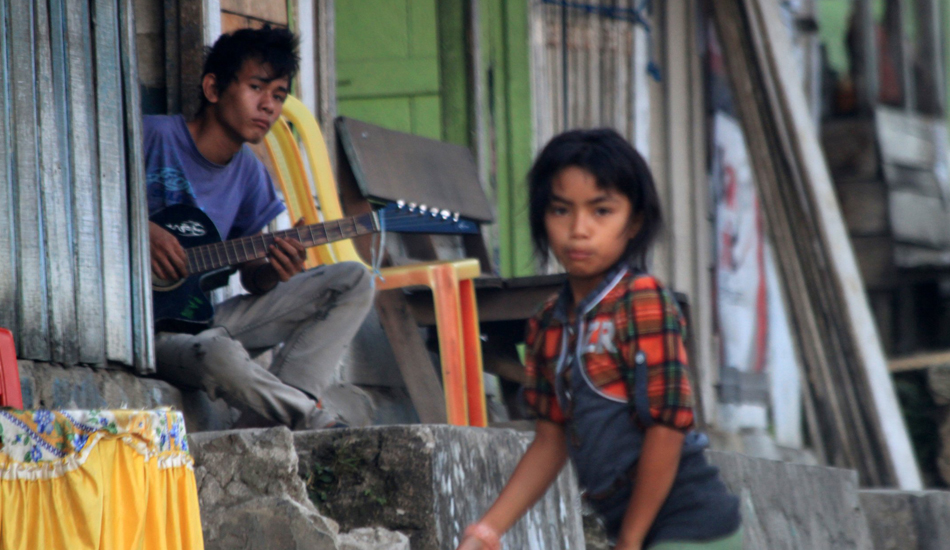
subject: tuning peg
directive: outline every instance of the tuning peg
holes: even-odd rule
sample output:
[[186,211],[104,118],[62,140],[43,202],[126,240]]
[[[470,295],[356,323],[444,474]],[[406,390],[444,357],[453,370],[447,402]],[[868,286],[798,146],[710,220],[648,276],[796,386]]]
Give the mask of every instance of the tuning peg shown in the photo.
[[454,222],[458,222],[460,217],[460,215],[458,212],[454,212],[452,218]]
[[448,210],[440,210],[439,214],[443,220],[448,220],[451,214]]
[[410,212],[415,212],[417,207],[417,204],[413,202],[409,202],[411,203],[408,203],[408,208]]
[[396,203],[398,209],[404,209],[406,206],[406,202],[402,200],[397,200]]

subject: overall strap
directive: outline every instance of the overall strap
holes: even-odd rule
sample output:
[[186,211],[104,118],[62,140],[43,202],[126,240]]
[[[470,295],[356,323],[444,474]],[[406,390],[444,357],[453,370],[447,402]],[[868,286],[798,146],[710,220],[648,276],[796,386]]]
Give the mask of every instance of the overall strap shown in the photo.
[[[616,360],[625,384],[631,417],[638,419],[642,427],[650,427],[655,423],[650,413],[647,389],[647,372],[646,355],[639,347],[638,343],[639,327],[631,293],[626,293],[622,301],[622,305],[614,313],[616,326],[627,326],[627,337],[634,352],[634,365],[630,365],[619,346],[616,355]],[[624,321],[618,318],[622,315],[629,315]]]

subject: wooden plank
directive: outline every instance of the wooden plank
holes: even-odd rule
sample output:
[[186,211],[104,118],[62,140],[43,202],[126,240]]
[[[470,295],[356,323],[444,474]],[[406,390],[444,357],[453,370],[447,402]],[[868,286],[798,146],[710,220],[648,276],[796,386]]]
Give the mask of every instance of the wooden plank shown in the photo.
[[[535,314],[542,304],[562,287],[559,285],[510,289],[476,288],[479,320],[485,323],[489,322],[514,320],[525,321]],[[413,319],[421,326],[434,326],[436,321],[431,294],[421,289],[410,293],[405,297],[412,312]]]
[[835,199],[830,177],[822,152],[817,142],[797,72],[785,53],[789,50],[788,38],[780,18],[777,4],[763,0],[748,0],[750,6],[757,10],[770,50],[770,59],[776,71],[775,75],[784,97],[781,104],[793,135],[798,161],[805,170],[816,218],[827,254],[831,274],[844,308],[844,328],[854,345],[858,370],[852,374],[856,383],[867,389],[873,403],[865,411],[871,415],[871,424],[884,447],[882,451],[886,466],[898,486],[906,490],[921,489],[922,482],[888,371],[884,355],[863,288],[856,261]]
[[777,248],[793,322],[796,327],[796,341],[802,351],[802,360],[807,369],[802,378],[807,382],[806,402],[813,404],[816,418],[820,418],[823,424],[822,436],[813,441],[819,456],[831,463],[850,463],[852,454],[848,446],[836,444],[832,449],[825,449],[824,433],[837,434],[844,433],[846,429],[838,415],[833,396],[829,399],[826,389],[835,387],[827,383],[827,359],[822,348],[817,344],[819,331],[815,325],[811,302],[800,298],[808,296],[803,270],[796,257],[794,233],[787,212],[781,206],[781,198],[776,191],[782,187],[775,181],[780,175],[776,167],[770,142],[775,140],[760,107],[763,86],[751,78],[758,74],[755,68],[747,33],[741,26],[745,23],[736,2],[722,2],[711,6],[736,101],[748,142],[752,164],[773,243]]
[[332,164],[337,165],[336,129],[333,122],[337,114],[337,104],[336,85],[337,81],[336,62],[335,15],[334,0],[315,0],[316,18],[315,28],[317,35],[315,42],[316,56],[315,70],[316,74],[316,102],[317,108],[314,113],[320,124],[326,143],[333,145],[328,146],[328,151]]
[[847,444],[847,449],[841,458],[850,462],[860,473],[864,484],[884,484],[887,474],[880,465],[878,447],[870,441],[876,427],[867,425],[860,404],[866,401],[851,372],[853,357],[852,342],[839,331],[840,320],[843,316],[839,295],[827,282],[826,251],[815,245],[821,242],[820,229],[813,214],[813,198],[802,162],[796,155],[793,131],[783,106],[782,85],[790,85],[776,80],[774,63],[769,55],[771,44],[755,6],[746,3],[759,69],[763,71],[762,85],[766,93],[761,114],[771,127],[773,143],[772,153],[779,164],[787,163],[787,168],[776,173],[781,207],[785,208],[790,220],[796,220],[797,225],[792,235],[807,291],[805,297],[816,316],[807,320],[816,331],[816,342],[824,360],[818,364],[820,374],[831,391],[825,390],[825,396],[839,429],[838,442]]
[[916,193],[944,200],[945,193],[935,171],[931,169],[917,169],[894,164],[883,164],[884,180],[890,189],[912,191]]
[[163,0],[163,26],[165,50],[164,62],[166,91],[166,108],[168,113],[181,113],[181,98],[182,92],[181,79],[181,52],[179,30],[179,0]]
[[696,374],[698,405],[701,421],[707,425],[716,419],[717,404],[716,387],[719,380],[719,365],[717,351],[714,346],[714,304],[712,287],[714,262],[713,244],[714,240],[713,209],[711,197],[708,191],[706,137],[707,128],[705,87],[698,84],[705,80],[704,59],[700,54],[705,26],[694,27],[700,19],[694,16],[702,11],[695,0],[691,0],[689,13],[693,14],[689,48],[690,54],[690,79],[694,84],[691,95],[691,114],[692,176],[695,182],[691,185],[694,221],[691,239],[694,249],[694,264],[693,287],[688,290],[691,300],[691,325],[690,329],[692,348],[691,363]]
[[138,113],[142,113],[137,65],[133,0],[119,0],[119,24],[120,58],[123,88],[123,103],[125,114],[125,150],[127,162],[128,208],[128,237],[130,250],[131,308],[129,321],[132,335],[133,366],[138,374],[152,374],[155,370],[151,292],[151,278],[147,197],[141,119]]
[[893,288],[898,279],[895,267],[894,252],[894,244],[889,236],[852,236],[852,243],[856,259],[864,285],[869,289],[886,289]]
[[446,423],[446,406],[444,394],[428,351],[420,336],[401,291],[397,289],[378,292],[375,303],[377,312],[391,346],[411,400],[422,423]]
[[54,1],[35,3],[37,77],[40,159],[40,189],[45,257],[48,284],[47,289],[50,320],[49,331],[50,360],[62,364],[75,364],[78,359],[78,335],[75,306],[75,285],[70,224],[64,222],[70,218],[68,204],[71,195],[63,168],[67,165],[68,157],[66,138],[65,71],[62,4]]
[[105,333],[102,276],[101,231],[97,141],[95,133],[95,111],[92,63],[93,58],[89,4],[85,2],[67,2],[66,7],[66,35],[69,83],[67,90],[70,105],[68,131],[70,142],[69,166],[74,200],[72,222],[75,239],[77,324],[82,327],[78,361],[91,364],[105,364]]
[[692,118],[692,89],[701,88],[700,83],[691,82],[691,74],[689,40],[695,30],[690,26],[696,14],[689,10],[688,2],[664,2],[667,40],[664,82],[667,90],[667,127],[666,156],[668,164],[667,175],[667,209],[670,214],[665,231],[670,235],[671,260],[669,284],[676,290],[691,292],[696,271],[694,231],[696,219],[693,201],[686,199],[693,195],[693,186],[699,183],[692,171],[693,150],[692,145],[694,128]]
[[[19,347],[19,325],[16,305],[18,300],[18,258],[16,232],[17,219],[15,207],[0,208],[0,301],[8,306],[0,308],[0,327],[8,328],[17,338],[17,344]],[[16,121],[15,115],[0,117],[0,204],[11,205],[16,204],[14,167],[16,163],[14,126]],[[0,104],[6,113],[11,113],[15,99],[13,95],[13,74],[11,68],[11,46],[12,32],[10,26],[10,4],[3,1],[0,5]]]
[[41,232],[41,211],[39,189],[39,154],[35,60],[33,55],[35,22],[32,0],[12,0],[10,4],[10,33],[13,98],[16,166],[16,226],[18,262],[17,278],[19,289],[17,304],[19,331],[16,337],[18,356],[25,359],[48,360],[50,352],[48,338],[49,324],[43,242]]
[[266,22],[287,26],[289,21],[288,15],[287,2],[282,0],[274,1],[246,0],[220,0],[220,8],[222,12],[229,12],[233,14],[237,14],[258,20],[262,24]]
[[831,120],[821,125],[821,139],[829,168],[836,181],[848,180],[865,181],[879,178],[880,164],[877,143],[877,138],[873,119],[866,118]]
[[892,373],[905,372],[924,369],[950,366],[950,351],[939,351],[917,354],[910,356],[890,359],[888,363],[888,370]]
[[918,269],[923,268],[933,268],[944,269],[950,265],[950,251],[946,250],[939,250],[901,243],[893,243],[893,256],[894,264],[900,268]]
[[889,231],[888,203],[887,190],[885,184],[879,181],[856,181],[836,184],[836,193],[848,231],[853,236],[864,236],[883,235]]
[[895,240],[904,243],[914,244],[936,248],[944,248],[950,245],[950,216],[945,207],[943,200],[938,198],[923,196],[916,193],[903,191],[891,191],[888,200],[891,226]]
[[106,355],[109,360],[129,365],[135,364],[132,331],[132,284],[131,277],[128,208],[128,183],[126,167],[124,122],[121,109],[116,108],[123,104],[119,43],[119,17],[117,0],[95,0],[93,12],[96,84],[96,108],[97,118],[100,185],[103,271],[102,278],[105,291],[104,310],[106,333]]
[[909,167],[928,170],[933,168],[935,160],[936,150],[932,127],[934,123],[944,123],[893,108],[881,106],[875,110],[875,122],[877,135],[881,150],[882,161],[887,164],[896,164]]

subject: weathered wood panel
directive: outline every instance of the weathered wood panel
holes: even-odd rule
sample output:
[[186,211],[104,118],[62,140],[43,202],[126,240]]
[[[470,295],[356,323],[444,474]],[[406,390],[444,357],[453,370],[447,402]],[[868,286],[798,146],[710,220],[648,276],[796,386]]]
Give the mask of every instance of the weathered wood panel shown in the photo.
[[943,121],[932,119],[886,107],[879,107],[875,114],[875,122],[883,160],[884,164],[894,164],[922,169],[931,169],[934,165],[936,152],[933,129],[935,124],[943,124]]
[[[145,371],[151,365],[148,272],[144,176],[142,172],[139,91],[134,69],[123,86],[120,59],[134,67],[134,31],[129,0],[109,0],[11,0],[0,4],[0,105],[4,106],[0,142],[0,245],[0,297],[7,305],[0,313],[0,326],[13,330],[21,358],[71,365],[81,363],[101,365],[110,360],[131,365],[136,357]],[[137,174],[127,179],[126,155],[135,155]],[[140,340],[133,348],[131,338],[133,325]],[[119,34],[120,15],[125,17],[124,34]],[[141,215],[129,225],[128,211]],[[100,215],[106,209],[112,217]]]
[[133,364],[132,329],[131,325],[132,295],[129,240],[127,178],[125,159],[125,134],[122,116],[117,116],[123,103],[119,48],[118,7],[116,0],[95,0],[93,16],[96,23],[94,29],[97,115],[102,232],[103,278],[105,297],[106,352],[109,359],[127,364]]
[[132,307],[130,311],[134,359],[133,363],[137,372],[144,375],[155,371],[150,276],[150,264],[145,167],[142,146],[141,106],[135,47],[135,30],[131,0],[120,0],[119,18],[121,62],[124,92],[123,100],[126,116],[125,140],[127,160],[128,212],[128,240],[130,244]]
[[[16,218],[14,208],[0,208],[0,300],[6,306],[0,309],[0,325],[9,329],[19,337],[17,308],[10,305],[17,303],[18,291],[17,279],[18,255],[16,248]],[[14,185],[14,167],[16,159],[14,152],[14,144],[15,138],[13,130],[15,121],[12,117],[4,116],[0,118],[0,205],[13,205],[15,200]],[[13,100],[12,92],[10,19],[9,4],[3,1],[0,5],[0,105],[5,113],[11,112]]]
[[85,2],[67,2],[65,15],[69,114],[68,126],[69,148],[69,170],[72,187],[72,212],[73,238],[75,242],[77,323],[82,330],[79,346],[79,362],[97,364],[105,362],[105,331],[102,276],[101,233],[98,155],[92,62],[93,58],[89,3]]
[[836,191],[843,217],[849,232],[852,236],[885,235],[889,230],[887,188],[885,183],[880,181],[871,181],[867,182],[849,182],[836,184]]
[[894,239],[899,242],[914,244],[935,248],[946,248],[950,243],[950,215],[945,208],[943,201],[938,198],[924,196],[916,193],[904,191],[892,191],[889,195],[889,212]]
[[49,359],[50,352],[48,339],[49,323],[46,284],[45,253],[40,223],[42,216],[39,191],[39,167],[36,67],[34,56],[35,27],[34,6],[32,0],[12,0],[10,33],[12,50],[12,66],[14,105],[15,164],[17,187],[15,203],[18,264],[17,269],[18,292],[17,307],[19,323],[18,342],[18,356],[30,359]]
[[75,291],[69,205],[70,196],[65,167],[67,159],[66,109],[64,27],[62,5],[58,0],[49,3],[41,1],[34,4],[36,21],[35,50],[37,65],[37,88],[39,103],[40,178],[39,183],[42,213],[41,221],[44,243],[48,286],[46,290],[49,304],[49,333],[50,359],[56,363],[73,364],[78,360],[78,337],[75,306]]

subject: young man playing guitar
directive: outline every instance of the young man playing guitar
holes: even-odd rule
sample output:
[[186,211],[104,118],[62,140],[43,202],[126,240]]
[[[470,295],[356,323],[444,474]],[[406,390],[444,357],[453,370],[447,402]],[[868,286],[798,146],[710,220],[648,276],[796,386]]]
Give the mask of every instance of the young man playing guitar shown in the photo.
[[[223,394],[243,408],[292,429],[315,429],[341,424],[339,417],[319,405],[320,394],[330,384],[343,353],[373,303],[372,275],[360,264],[340,263],[303,272],[305,250],[297,240],[275,238],[265,257],[240,265],[241,283],[251,294],[234,297],[217,306],[210,327],[195,334],[159,331],[155,341],[158,375],[176,384],[204,389],[212,396]],[[201,85],[201,107],[195,119],[187,122],[182,116],[149,116],[144,120],[144,142],[150,216],[172,205],[198,206],[209,217],[222,240],[254,235],[284,210],[265,168],[245,144],[260,143],[277,119],[299,64],[296,37],[288,30],[267,28],[258,30],[245,29],[221,36],[207,54]],[[156,223],[150,223],[150,243],[153,278],[175,282],[189,276],[187,255],[174,235]],[[280,345],[268,370],[253,361],[251,356]]]

